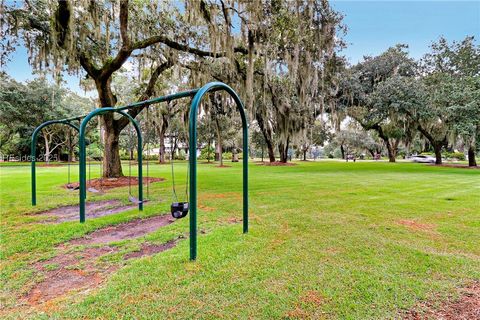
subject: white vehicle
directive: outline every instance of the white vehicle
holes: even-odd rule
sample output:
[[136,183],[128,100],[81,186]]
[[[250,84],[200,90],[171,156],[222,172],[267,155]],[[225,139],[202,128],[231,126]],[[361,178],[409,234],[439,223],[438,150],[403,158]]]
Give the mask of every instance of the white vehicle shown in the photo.
[[410,160],[417,163],[434,163],[436,162],[436,158],[431,156],[425,155],[418,155],[410,157]]

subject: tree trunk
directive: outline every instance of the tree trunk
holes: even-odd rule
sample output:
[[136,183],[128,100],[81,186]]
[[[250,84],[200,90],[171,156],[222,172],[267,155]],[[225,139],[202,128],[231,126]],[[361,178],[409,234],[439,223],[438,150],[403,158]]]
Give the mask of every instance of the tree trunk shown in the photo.
[[289,142],[287,138],[287,142],[284,144],[283,142],[279,143],[278,147],[280,155],[280,162],[285,163],[287,163],[288,159],[288,154]]
[[223,150],[221,137],[219,135],[218,140],[218,147],[217,151],[218,153],[218,157],[219,165],[222,166],[223,166]]
[[269,142],[267,142],[267,148],[269,159],[270,162],[272,163],[276,161],[275,156],[274,148],[273,143]]
[[396,151],[394,147],[393,147],[388,139],[387,138],[385,142],[386,144],[388,153],[389,161],[389,162],[393,163],[396,162]]
[[103,169],[104,173],[103,177],[119,177],[123,176],[121,164],[119,142],[119,134],[113,129],[109,129],[105,128],[105,147],[104,154]]
[[211,140],[209,137],[208,141],[207,152],[207,163],[210,163],[210,156],[211,144]]
[[159,157],[158,159],[159,163],[165,163],[165,132],[162,130],[160,130],[159,141]]
[[396,156],[398,148],[398,144],[400,140],[396,141],[393,146],[388,137],[384,132],[382,127],[378,124],[376,124],[368,128],[372,129],[378,132],[380,138],[384,141],[387,148],[388,155],[389,159],[389,162],[394,163],[396,162]]
[[266,125],[262,116],[258,111],[256,114],[256,119],[263,136],[264,136],[265,141],[267,146],[267,150],[269,157],[269,161],[272,163],[276,161],[275,157],[273,140],[272,135],[270,128]]
[[45,156],[44,162],[45,160],[46,164],[49,164],[50,160],[50,152],[51,154],[50,147],[50,143],[49,136],[46,132],[42,132],[43,136],[44,136],[45,144],[45,153],[44,158]]
[[[103,177],[108,178],[117,178],[123,176],[120,155],[119,140],[120,132],[128,123],[128,122],[121,128],[119,121],[115,120],[112,113],[108,113],[101,116],[102,125],[105,131],[104,135],[105,137],[103,169]],[[112,107],[116,105],[117,100],[111,90],[111,78],[106,79],[96,79],[95,83],[99,97],[101,107]]]
[[375,154],[376,154],[375,150],[369,149],[366,150],[371,154],[372,158],[375,158]]
[[469,165],[470,167],[474,167],[477,166],[475,151],[475,149],[474,145],[473,145],[469,147],[468,152],[468,157]]
[[162,123],[159,132],[160,145],[159,148],[159,163],[165,163],[165,135],[167,131],[169,125],[168,120],[168,115],[164,114],[162,116]]
[[223,166],[223,143],[220,130],[220,125],[219,121],[217,117],[215,117],[215,128],[217,137],[216,150],[216,155],[215,153],[216,161],[220,162],[219,166]]
[[436,160],[435,164],[440,165],[442,164],[442,157],[441,152],[443,144],[439,143],[435,143],[434,145],[434,149]]
[[303,154],[303,160],[306,161],[307,159],[307,149],[304,149]]
[[419,124],[418,125],[418,129],[427,140],[434,149],[435,154],[436,158],[436,162],[434,162],[438,165],[442,165],[442,160],[441,151],[443,146],[448,144],[447,143],[447,136],[444,136],[442,140],[434,139],[434,137],[426,130]]
[[219,130],[217,125],[217,136],[215,158],[216,161],[219,161],[220,164],[218,165],[223,166],[223,153],[222,138]]
[[264,162],[264,147],[262,144],[261,155],[261,162]]
[[387,136],[383,134],[383,130],[381,129],[376,131],[380,132],[379,133],[380,138],[384,141],[385,145],[386,145],[388,154],[389,162],[394,163],[396,162],[396,157],[398,145],[397,143],[392,144],[390,140]]
[[345,152],[345,150],[342,143],[340,146],[340,148],[342,159],[346,159]]
[[238,153],[236,148],[235,146],[232,150],[232,162],[239,162],[239,160]]
[[67,137],[68,151],[68,162],[74,162],[76,161],[75,156],[75,154],[73,150],[73,139],[71,131],[69,129]]

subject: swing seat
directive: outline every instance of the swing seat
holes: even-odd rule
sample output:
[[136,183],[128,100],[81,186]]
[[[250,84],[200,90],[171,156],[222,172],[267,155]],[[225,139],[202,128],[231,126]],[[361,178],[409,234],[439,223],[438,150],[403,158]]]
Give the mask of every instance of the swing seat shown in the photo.
[[189,202],[175,202],[171,204],[171,212],[172,216],[176,219],[184,218],[188,213],[189,209]]
[[133,203],[138,204],[142,203],[143,202],[139,200],[133,196],[130,195],[128,199],[129,199],[129,201]]
[[90,187],[88,188],[87,189],[88,192],[96,193],[100,193],[100,191],[92,187]]
[[79,185],[75,186],[71,184],[69,184],[67,185],[67,189],[68,189],[72,191],[79,190],[79,186],[77,186]]

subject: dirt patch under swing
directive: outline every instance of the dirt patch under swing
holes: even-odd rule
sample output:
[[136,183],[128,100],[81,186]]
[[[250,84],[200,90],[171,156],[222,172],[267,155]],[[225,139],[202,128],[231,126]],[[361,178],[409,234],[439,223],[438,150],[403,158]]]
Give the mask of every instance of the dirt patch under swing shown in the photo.
[[[106,227],[95,231],[86,236],[58,246],[59,253],[54,257],[44,261],[36,262],[33,266],[43,276],[43,280],[35,285],[24,297],[29,305],[37,305],[59,297],[71,291],[96,287],[106,279],[108,275],[120,268],[122,263],[112,264],[98,259],[104,256],[118,252],[122,247],[110,246],[111,242],[136,238],[156,230],[175,221],[167,215],[162,215],[149,218],[133,220],[119,225]],[[142,243],[140,249],[123,255],[123,259],[127,260],[152,255],[173,248],[176,244],[176,239],[162,244]],[[88,247],[80,251],[75,250],[75,245],[92,245],[105,244],[102,246]]]
[[[121,264],[110,265],[106,263],[98,262],[101,257],[119,251],[118,247],[103,246],[105,247],[89,248],[80,252],[64,253],[42,263],[37,263],[35,267],[39,271],[43,273],[44,280],[33,287],[25,297],[27,301],[30,305],[36,305],[54,299],[72,291],[96,287],[102,283],[110,274],[120,268]],[[123,256],[124,260],[128,260],[153,255],[167,250],[173,248],[177,242],[173,240],[163,244],[143,243],[139,251],[133,251]]]
[[165,251],[172,248],[176,245],[176,242],[172,240],[166,243],[158,245],[158,244],[147,243],[143,243],[139,251],[134,251],[125,255],[124,258],[126,260],[134,258],[138,258],[151,255]]
[[[99,178],[95,179],[87,180],[87,188],[93,188],[99,191],[106,190],[114,188],[123,187],[131,185],[132,186],[138,186],[138,178],[135,176],[124,176],[117,178]],[[143,177],[143,184],[151,183],[156,182],[165,181],[165,178]],[[64,188],[69,189],[78,189],[79,185],[79,182],[72,183],[63,185]]]
[[99,229],[81,238],[73,240],[69,243],[77,245],[100,244],[136,238],[152,232],[175,221],[169,214],[165,214],[149,218],[139,219],[135,219],[128,222]]
[[[103,200],[105,201],[86,202],[86,219],[91,219],[114,214],[133,209],[137,207],[137,205],[131,204],[126,205],[118,200]],[[45,223],[59,223],[69,221],[74,221],[79,219],[79,205],[72,205],[68,206],[64,206],[33,214],[36,216],[42,216],[46,217]]]
[[459,299],[450,299],[440,305],[436,304],[431,301],[428,301],[421,304],[413,310],[408,311],[403,318],[409,320],[432,319],[456,320],[461,319],[467,320],[474,319],[480,319],[480,281],[477,281],[469,286],[459,290]]

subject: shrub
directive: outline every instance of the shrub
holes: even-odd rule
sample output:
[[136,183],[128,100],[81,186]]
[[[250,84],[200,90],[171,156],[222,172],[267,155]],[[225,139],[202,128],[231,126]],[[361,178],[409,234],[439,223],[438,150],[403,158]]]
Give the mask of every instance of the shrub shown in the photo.
[[215,156],[215,151],[213,147],[207,148],[209,147],[206,147],[201,150],[201,153],[198,159],[201,160],[214,160]]
[[447,152],[442,155],[442,156],[448,159],[455,159],[461,161],[465,161],[466,159],[465,154],[461,152]]

